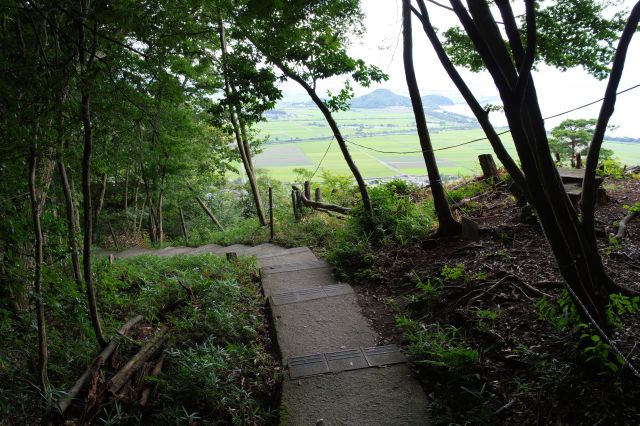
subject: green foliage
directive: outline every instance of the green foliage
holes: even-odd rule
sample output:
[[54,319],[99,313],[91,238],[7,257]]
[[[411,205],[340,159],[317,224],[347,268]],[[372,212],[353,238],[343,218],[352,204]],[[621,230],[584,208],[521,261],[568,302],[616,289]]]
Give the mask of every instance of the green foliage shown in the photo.
[[[579,66],[598,79],[606,79],[615,51],[615,44],[626,21],[622,12],[611,14],[611,9],[615,10],[619,2],[608,0],[573,0],[569,1],[544,3],[537,7],[536,15],[537,37],[536,64],[544,63],[562,70]],[[444,47],[454,63],[468,68],[475,73],[484,69],[484,65],[471,40],[461,28],[453,27],[444,32]],[[525,33],[525,15],[520,15],[522,44],[526,46]],[[505,39],[505,45],[510,45]]]
[[610,294],[610,302],[606,313],[609,324],[619,327],[622,323],[622,316],[636,313],[640,311],[640,296],[631,297],[621,294]]
[[441,275],[445,281],[453,282],[459,280],[464,277],[465,273],[464,264],[457,264],[454,266],[450,266],[445,264],[442,269]]
[[[433,225],[433,218],[430,205],[422,205],[416,204],[407,192],[409,187],[403,183],[393,182],[371,188],[370,193],[373,209],[371,214],[365,211],[361,205],[356,206],[352,211],[352,215],[356,224],[364,231],[368,229],[372,230],[371,237],[374,243],[378,243],[389,240],[404,244],[429,232]],[[395,192],[398,188],[403,192]]]
[[[549,140],[549,145],[551,152],[558,155],[563,162],[569,160],[573,162],[577,154],[584,156],[588,154],[588,147],[592,139],[597,121],[596,119],[567,119],[563,121],[550,132],[552,136]],[[600,158],[605,160],[609,159],[613,155],[613,151],[606,149],[600,149]]]
[[630,213],[640,213],[640,202],[637,202],[633,205],[625,205],[622,207]]
[[477,350],[466,346],[460,334],[460,330],[452,326],[441,326],[436,324],[428,325],[422,324],[405,316],[396,316],[396,325],[403,331],[403,337],[407,342],[407,351],[414,362],[419,365],[426,365],[456,370],[463,370],[475,366],[479,360],[479,354]]
[[602,167],[597,170],[598,175],[602,177],[608,176],[614,179],[623,179],[625,172],[625,168],[623,164],[612,159],[608,159],[603,162]]

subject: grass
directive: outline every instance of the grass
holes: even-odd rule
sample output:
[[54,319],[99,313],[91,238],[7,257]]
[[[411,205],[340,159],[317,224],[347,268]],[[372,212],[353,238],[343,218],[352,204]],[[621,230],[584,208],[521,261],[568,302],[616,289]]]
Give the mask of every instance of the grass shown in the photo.
[[[261,123],[259,129],[263,136],[269,136],[271,144],[265,145],[263,154],[256,157],[257,166],[267,171],[271,177],[284,181],[292,181],[295,175],[293,169],[297,167],[304,167],[314,170],[320,162],[332,136],[331,132],[319,111],[310,108],[284,110],[289,116]],[[415,120],[412,111],[407,109],[370,109],[349,111],[336,114],[336,118],[346,139],[380,151],[419,151],[420,147],[413,124]],[[414,176],[426,176],[426,171],[421,153],[404,154],[380,153],[353,145],[348,145],[354,159],[365,178],[397,176],[403,174]],[[479,173],[478,155],[493,152],[487,140],[436,152],[441,174],[449,176],[467,176]],[[454,130],[456,123],[432,116],[430,122],[432,142],[435,150],[484,137],[484,133],[478,128]],[[613,142],[605,142],[604,147],[613,150],[618,160],[629,165],[640,164],[640,144]],[[320,167],[334,174],[351,175],[335,140]],[[500,136],[511,155],[517,157],[510,134]]]
[[[256,286],[257,266],[252,258],[241,258],[236,262],[228,262],[220,257],[206,255],[164,258],[147,256],[117,261],[112,266],[104,259],[95,262],[96,285],[106,333],[110,336],[127,319],[140,313],[149,327],[157,328],[161,324],[169,329],[170,337],[165,349],[166,357],[162,374],[157,381],[158,397],[143,411],[126,401],[107,404],[97,412],[94,421],[108,424],[145,422],[153,424],[190,424],[189,419],[207,423],[242,424],[267,424],[274,419],[273,395],[279,380],[277,364],[271,353],[263,315],[263,301]],[[54,397],[70,387],[98,352],[86,312],[85,299],[62,269],[48,268],[46,299],[50,359],[49,372]],[[30,326],[33,314],[25,312],[23,321],[12,319],[8,312],[0,308],[2,331],[0,343],[0,424],[35,424],[41,411],[39,392],[31,386],[33,371],[27,366],[37,365],[35,332]],[[133,340],[119,350],[125,359],[142,343]],[[190,298],[181,284],[192,288],[194,297]]]

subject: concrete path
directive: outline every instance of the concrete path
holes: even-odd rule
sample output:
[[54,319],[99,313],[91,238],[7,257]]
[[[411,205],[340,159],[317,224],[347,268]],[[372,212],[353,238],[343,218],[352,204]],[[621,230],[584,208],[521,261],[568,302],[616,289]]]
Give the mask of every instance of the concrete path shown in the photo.
[[164,256],[212,253],[218,255],[230,252],[257,257],[261,273],[263,292],[269,304],[285,375],[280,410],[280,425],[428,425],[428,403],[421,386],[408,367],[403,353],[394,345],[376,346],[380,338],[362,314],[352,287],[336,281],[328,264],[318,259],[307,247],[287,249],[271,244],[263,244],[254,247],[239,245],[227,246],[209,245],[196,248],[169,247],[158,250],[131,249],[113,254],[118,259],[144,254]]

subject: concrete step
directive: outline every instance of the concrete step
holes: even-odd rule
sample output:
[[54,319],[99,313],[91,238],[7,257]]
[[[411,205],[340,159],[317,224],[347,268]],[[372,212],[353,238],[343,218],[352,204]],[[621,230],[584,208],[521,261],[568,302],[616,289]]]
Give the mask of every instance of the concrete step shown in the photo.
[[321,352],[327,352],[344,348],[376,346],[378,336],[361,313],[356,298],[355,294],[346,294],[341,296],[329,297],[301,302],[277,305],[271,302],[271,309],[279,347],[284,362],[290,357]]
[[289,249],[285,252],[271,255],[262,256],[258,256],[258,263],[260,267],[267,267],[301,262],[314,261],[318,260],[311,250],[305,247],[301,248]]
[[240,255],[243,255],[245,251],[251,248],[252,247],[242,244],[234,244],[234,245],[223,247],[214,251],[215,254],[224,254],[232,252],[234,252]]
[[369,368],[295,379],[284,380],[280,411],[281,415],[281,424],[292,425],[365,425],[369,426],[386,425],[429,425],[428,411],[429,407],[424,391],[407,366],[402,364],[379,368]]
[[265,266],[260,269],[262,275],[269,274],[298,271],[309,269],[323,268],[327,268],[331,266],[325,261],[323,260],[311,260],[313,261],[294,262],[283,264],[271,266]]
[[332,274],[332,269],[328,267],[323,268],[319,268],[299,270],[272,274],[266,274],[262,276],[262,284],[263,292],[266,297],[279,293],[286,293],[295,291],[336,284],[336,281]]
[[267,256],[285,253],[288,249],[269,243],[266,243],[251,247],[245,251],[244,255]]
[[210,253],[212,254],[219,250],[223,247],[217,244],[210,244],[202,246],[193,249],[190,254],[192,254],[196,255]]
[[194,249],[190,247],[167,247],[160,250],[155,253],[157,256],[164,257],[168,257],[181,254],[190,254]]
[[117,258],[127,258],[136,256],[153,254],[153,251],[148,249],[136,247],[134,247],[115,254],[114,256]]

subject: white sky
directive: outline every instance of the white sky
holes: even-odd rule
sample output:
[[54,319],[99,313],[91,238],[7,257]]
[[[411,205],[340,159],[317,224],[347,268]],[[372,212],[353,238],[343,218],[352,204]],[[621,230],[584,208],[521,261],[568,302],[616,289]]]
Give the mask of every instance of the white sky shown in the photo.
[[[377,88],[385,88],[404,95],[408,93],[402,64],[401,13],[400,0],[362,0],[367,32],[362,39],[354,40],[351,50],[353,55],[379,67],[389,75],[389,81],[367,88],[356,88],[356,95],[365,94]],[[534,77],[542,110],[546,117],[601,98],[604,94],[607,81],[599,81],[577,68],[562,72],[547,66],[540,66]],[[463,102],[461,97],[442,68],[418,21],[413,19],[414,39],[414,60],[419,83],[422,94],[440,94],[448,96],[458,102]],[[619,126],[614,135],[640,137],[640,88],[619,96],[611,123]],[[625,69],[619,90],[640,83],[640,34],[636,34],[629,48]],[[498,97],[490,75],[486,73],[475,74],[464,70],[460,70],[477,97]],[[436,27],[442,31],[458,23],[454,13],[429,4],[430,16]],[[550,129],[566,118],[596,118],[600,107],[596,105],[549,121],[546,128]],[[286,82],[282,87],[286,97],[303,98],[304,92],[293,82]],[[320,91],[340,88],[340,80],[330,80],[320,86]],[[497,126],[505,123],[504,117],[492,114],[492,120]],[[629,10],[635,1],[625,0],[624,3]]]

